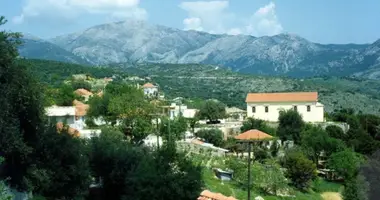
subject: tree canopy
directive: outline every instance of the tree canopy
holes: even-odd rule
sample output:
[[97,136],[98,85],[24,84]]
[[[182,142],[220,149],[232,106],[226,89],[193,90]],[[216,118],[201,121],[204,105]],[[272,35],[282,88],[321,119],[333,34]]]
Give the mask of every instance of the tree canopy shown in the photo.
[[302,116],[296,111],[291,109],[284,111],[280,111],[279,120],[279,125],[277,130],[277,134],[281,140],[285,141],[288,140],[293,140],[295,144],[300,144],[301,138],[301,133],[303,129],[305,124],[302,118]]
[[226,107],[223,103],[216,100],[208,100],[204,102],[203,102],[198,113],[198,117],[201,119],[206,119],[213,123],[220,119],[224,118],[226,116],[226,112],[225,107]]

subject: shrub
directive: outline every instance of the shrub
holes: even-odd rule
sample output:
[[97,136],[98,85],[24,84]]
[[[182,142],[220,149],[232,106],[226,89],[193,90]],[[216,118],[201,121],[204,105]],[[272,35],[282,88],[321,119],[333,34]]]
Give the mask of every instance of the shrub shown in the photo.
[[311,181],[317,176],[316,169],[317,171],[316,165],[304,155],[301,151],[297,150],[291,150],[286,153],[286,154],[283,160],[283,165],[286,169],[286,176],[292,181],[292,185],[299,189],[304,190],[308,189],[311,185]]

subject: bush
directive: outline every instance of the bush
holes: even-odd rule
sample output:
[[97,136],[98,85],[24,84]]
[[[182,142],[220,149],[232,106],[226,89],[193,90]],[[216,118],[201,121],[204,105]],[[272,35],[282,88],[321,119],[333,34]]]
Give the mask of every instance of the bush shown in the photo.
[[311,185],[311,181],[317,176],[316,169],[317,171],[316,165],[304,155],[301,151],[297,150],[291,150],[286,153],[286,154],[283,160],[283,165],[286,169],[286,176],[292,181],[292,185],[299,189],[304,190],[308,189]]
[[202,138],[208,143],[214,144],[216,146],[220,147],[222,146],[224,142],[223,137],[223,133],[221,130],[217,129],[202,129],[195,133],[195,136]]

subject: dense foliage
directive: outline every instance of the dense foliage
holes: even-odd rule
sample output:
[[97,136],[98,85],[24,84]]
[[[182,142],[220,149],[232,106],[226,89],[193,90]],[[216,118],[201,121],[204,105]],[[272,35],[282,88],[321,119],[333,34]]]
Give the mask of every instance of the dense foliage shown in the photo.
[[202,184],[200,176],[200,168],[191,164],[184,156],[175,152],[175,149],[171,149],[171,145],[166,145],[156,152],[149,149],[134,146],[123,141],[123,134],[115,130],[104,130],[99,138],[94,138],[91,142],[91,165],[95,176],[102,178],[105,199],[163,199],[196,199],[199,194]]
[[282,164],[286,169],[286,175],[291,181],[293,186],[299,189],[304,190],[305,190],[310,187],[310,185],[313,179],[316,178],[317,173],[316,170],[317,170],[316,165],[305,156],[301,151],[295,150],[291,150],[289,151],[288,151],[283,159],[283,164]]
[[275,136],[276,134],[276,129],[269,126],[267,124],[264,120],[257,119],[251,118],[247,118],[243,123],[242,127],[240,128],[241,132],[243,132],[254,129],[257,129],[266,133],[270,135]]
[[[139,145],[151,128],[151,106],[139,89],[123,84],[108,84],[103,97],[95,97],[90,101],[94,109],[90,110],[91,117],[102,117],[113,125],[110,129],[104,129],[102,134],[98,137],[88,140],[78,138],[70,132],[68,127],[48,123],[44,115],[44,110],[43,106],[58,103],[62,105],[71,105],[74,98],[72,84],[66,84],[57,90],[41,85],[29,70],[36,70],[28,60],[17,60],[17,46],[20,42],[20,34],[1,31],[0,36],[0,90],[5,93],[0,97],[2,108],[0,115],[0,155],[5,159],[0,171],[0,199],[10,199],[4,192],[3,180],[12,188],[22,192],[32,192],[36,197],[42,196],[46,199],[83,199],[87,197],[93,197],[93,190],[89,190],[91,180],[94,176],[102,186],[96,198],[105,199],[196,199],[203,185],[200,168],[192,164],[184,155],[177,153],[174,143],[170,141],[156,151]],[[67,68],[63,66],[56,69],[60,73],[66,72]],[[1,16],[0,25],[4,25],[5,21]],[[63,85],[62,81],[58,81],[59,85]],[[52,89],[47,93],[45,89]]]
[[224,143],[224,138],[223,133],[221,130],[217,129],[201,129],[195,133],[195,136],[199,137],[203,139],[208,143],[210,143],[216,146],[221,147]]
[[217,122],[219,119],[223,119],[226,115],[225,105],[221,102],[216,100],[210,99],[212,100],[207,100],[203,102],[197,115],[199,118],[200,119],[205,119],[213,123]]
[[305,124],[303,121],[302,117],[297,111],[290,109],[290,110],[283,111],[285,110],[280,111],[279,119],[279,125],[277,131],[277,133],[280,139],[284,141],[289,140],[293,140],[295,144],[300,144],[301,140],[301,133],[303,129]]

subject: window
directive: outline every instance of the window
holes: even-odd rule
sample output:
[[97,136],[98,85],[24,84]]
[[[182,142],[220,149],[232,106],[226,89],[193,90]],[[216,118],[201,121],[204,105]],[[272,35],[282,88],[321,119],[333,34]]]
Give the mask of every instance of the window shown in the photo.
[[252,113],[255,113],[256,111],[256,107],[254,106],[252,106]]
[[269,111],[269,110],[268,106],[265,106],[265,112],[268,113]]
[[307,112],[310,112],[311,110],[311,106],[309,105],[307,105]]
[[294,111],[297,111],[297,106],[293,106]]

